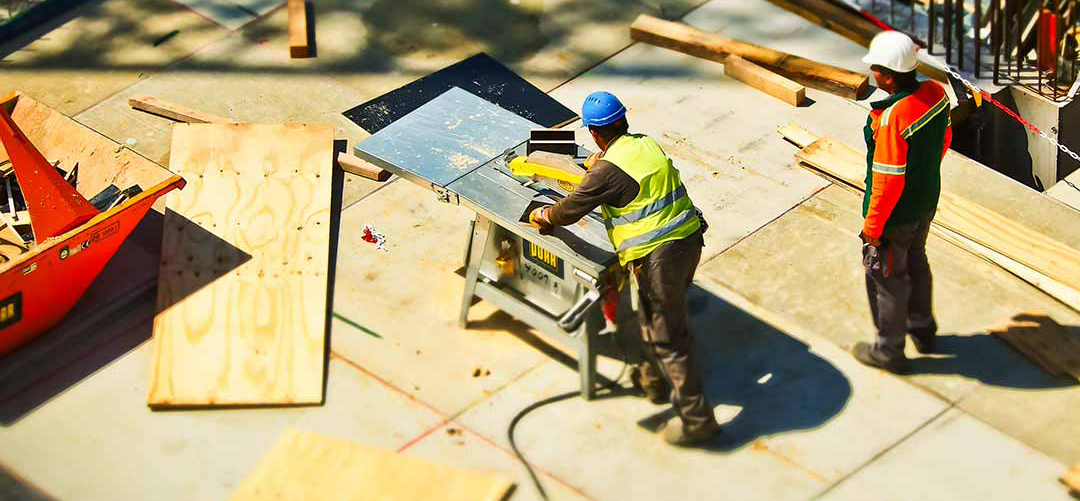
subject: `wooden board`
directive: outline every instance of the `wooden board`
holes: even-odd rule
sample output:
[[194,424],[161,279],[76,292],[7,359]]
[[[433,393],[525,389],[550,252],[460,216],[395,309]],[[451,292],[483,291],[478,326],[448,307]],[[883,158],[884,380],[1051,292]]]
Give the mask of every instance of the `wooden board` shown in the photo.
[[144,94],[129,97],[128,103],[132,108],[158,115],[180,122],[191,123],[227,123],[231,120],[200,111]]
[[734,54],[804,85],[854,100],[868,89],[868,77],[865,75],[744,41],[729,38],[706,32],[681,23],[672,22],[646,15],[640,15],[631,26],[631,35],[633,39],[721,63],[730,54]]
[[330,233],[334,127],[329,124],[175,124],[173,132],[170,167],[189,181],[186,189],[168,194],[158,291],[158,314],[154,323],[154,356],[148,401],[152,405],[228,405],[320,403],[322,392]]
[[288,0],[287,4],[289,24],[289,36],[290,56],[293,58],[305,58],[310,56],[310,52],[308,28],[307,9],[305,0]]
[[729,76],[794,106],[801,106],[805,100],[805,87],[791,80],[748,61],[736,55],[729,55],[724,62],[725,75]]
[[253,473],[240,485],[230,500],[235,501],[296,500],[347,501],[429,501],[499,501],[504,499],[513,486],[512,482],[482,471],[442,465],[413,457],[341,439],[289,428],[260,462]]
[[1080,462],[1079,464],[1074,465],[1062,475],[1061,480],[1071,490],[1080,494]]
[[1051,374],[1069,377],[1080,380],[1080,333],[1070,332],[1042,311],[1032,311],[1015,315],[1010,322],[1004,326],[990,330],[989,332],[1005,340],[1023,354]]
[[[129,98],[129,105],[133,108],[166,117],[176,121],[187,123],[232,123],[236,121],[226,118],[217,116],[147,95],[136,95]],[[336,157],[337,164],[346,172],[382,182],[388,180],[392,175],[388,172],[345,152],[339,152]]]
[[391,176],[390,172],[378,167],[355,156],[344,152],[338,152],[336,158],[338,165],[346,172],[381,182],[388,180]]
[[[942,192],[932,230],[937,234],[953,239],[959,236],[977,245],[966,245],[970,250],[1010,271],[1071,307],[1080,311],[1080,252],[1045,235],[1018,223],[1003,215],[948,192]],[[861,190],[865,189],[866,162],[864,153],[828,137],[823,137],[796,153],[796,159],[838,181]]]

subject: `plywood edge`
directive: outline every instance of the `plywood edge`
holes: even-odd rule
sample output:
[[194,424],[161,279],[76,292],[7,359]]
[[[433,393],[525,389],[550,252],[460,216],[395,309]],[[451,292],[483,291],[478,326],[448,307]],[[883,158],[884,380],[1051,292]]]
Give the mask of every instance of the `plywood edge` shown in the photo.
[[777,132],[785,139],[801,149],[806,147],[819,139],[819,136],[812,133],[796,123],[790,123],[777,128]]

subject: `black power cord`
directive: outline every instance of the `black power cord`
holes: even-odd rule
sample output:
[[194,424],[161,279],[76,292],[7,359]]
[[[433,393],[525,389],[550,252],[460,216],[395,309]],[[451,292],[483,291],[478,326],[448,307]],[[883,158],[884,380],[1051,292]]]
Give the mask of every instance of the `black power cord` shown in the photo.
[[[537,401],[521,410],[511,421],[507,432],[511,447],[518,460],[524,465],[533,483],[543,500],[549,499],[543,486],[531,465],[526,459],[517,446],[514,435],[515,430],[520,421],[528,414],[536,409],[580,395],[580,390],[574,390]],[[626,373],[629,366],[627,353],[622,343],[618,338],[618,332],[610,334],[620,352],[623,364],[618,376],[603,387],[613,392],[623,388],[620,383]]]

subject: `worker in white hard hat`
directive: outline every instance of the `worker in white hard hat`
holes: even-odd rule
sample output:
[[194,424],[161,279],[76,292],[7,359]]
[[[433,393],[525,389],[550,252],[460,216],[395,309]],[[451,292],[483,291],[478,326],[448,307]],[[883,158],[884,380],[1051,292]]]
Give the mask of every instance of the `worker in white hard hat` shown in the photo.
[[866,185],[863,206],[864,223],[861,235],[868,297],[877,333],[874,343],[859,342],[852,348],[855,358],[865,364],[900,373],[906,370],[905,340],[909,333],[917,352],[934,353],[937,326],[932,310],[932,277],[925,250],[930,225],[936,211],[940,192],[940,165],[951,141],[950,102],[942,86],[932,81],[919,81],[916,77],[918,48],[908,36],[895,30],[876,35],[863,61],[869,65],[878,87],[891,95],[873,103],[864,131],[868,151]]
[[704,390],[700,373],[695,365],[687,302],[687,295],[702,254],[703,234],[707,226],[691,200],[676,168],[657,142],[646,135],[630,133],[624,105],[611,93],[599,91],[586,96],[581,115],[600,151],[586,163],[589,168],[578,188],[554,205],[536,209],[530,219],[544,234],[556,227],[575,224],[599,206],[620,264],[630,269],[638,294],[638,310],[645,357],[632,373],[633,382],[655,404],[672,403],[677,416],[669,421],[663,431],[664,441],[677,446],[703,445],[714,439],[721,430]]

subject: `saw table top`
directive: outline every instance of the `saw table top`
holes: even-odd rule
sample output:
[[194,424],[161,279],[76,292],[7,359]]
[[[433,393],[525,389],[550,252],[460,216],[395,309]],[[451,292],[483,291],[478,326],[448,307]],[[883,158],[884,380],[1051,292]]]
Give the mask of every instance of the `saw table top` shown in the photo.
[[617,260],[602,222],[595,214],[570,227],[558,228],[552,236],[541,236],[532,228],[519,222],[523,212],[533,200],[553,203],[567,194],[561,189],[514,176],[503,159],[506,150],[513,149],[523,156],[530,131],[541,126],[455,87],[355,145],[355,153],[362,158],[422,186],[446,194],[445,199],[462,203],[533,242],[542,242],[545,247],[595,274]]

